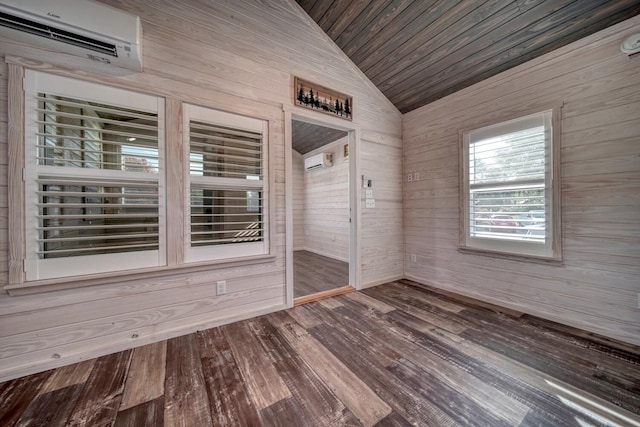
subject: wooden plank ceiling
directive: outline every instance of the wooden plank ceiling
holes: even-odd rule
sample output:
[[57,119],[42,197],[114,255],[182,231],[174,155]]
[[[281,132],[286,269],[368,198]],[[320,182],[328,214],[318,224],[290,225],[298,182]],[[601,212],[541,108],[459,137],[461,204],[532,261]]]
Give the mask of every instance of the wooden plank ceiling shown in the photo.
[[527,61],[636,15],[640,13],[640,1],[636,0],[353,0],[296,0],[309,15],[387,97],[403,114]]
[[347,132],[322,126],[317,125],[296,120],[293,120],[292,127],[292,148],[300,154],[305,154],[310,152],[325,145],[335,141],[347,135]]

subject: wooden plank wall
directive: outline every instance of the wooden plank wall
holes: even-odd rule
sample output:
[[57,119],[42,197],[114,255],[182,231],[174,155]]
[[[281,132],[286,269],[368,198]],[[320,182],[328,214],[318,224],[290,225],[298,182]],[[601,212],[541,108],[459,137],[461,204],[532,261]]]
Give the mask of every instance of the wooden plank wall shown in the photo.
[[[1,39],[0,54],[29,58],[28,66],[132,88],[178,100],[270,119],[271,142],[275,227],[272,261],[249,266],[212,269],[206,272],[174,274],[162,277],[24,296],[0,295],[0,381],[107,353],[282,308],[285,303],[285,242],[284,125],[282,107],[293,105],[293,76],[297,76],[354,96],[355,122],[362,131],[362,171],[380,181],[384,178],[389,200],[379,202],[381,209],[363,213],[363,277],[365,285],[402,275],[401,249],[402,241],[401,222],[395,220],[392,227],[387,227],[388,217],[401,218],[401,115],[332,43],[292,0],[226,2],[151,0],[103,0],[108,4],[140,15],[143,27],[144,72],[139,74],[115,70],[103,70],[85,60],[34,49]],[[0,205],[0,280],[7,282],[7,148],[7,66],[0,65]],[[227,280],[227,296],[215,296],[216,280]],[[399,256],[389,261],[384,257],[389,248],[395,248]],[[374,241],[375,228],[384,226],[383,239]],[[377,159],[385,159],[384,173]]]
[[[622,23],[405,115],[403,119],[404,172],[419,172],[420,181],[404,184],[404,230],[406,246],[406,276],[438,287],[465,294],[573,326],[640,345],[640,311],[637,306],[640,287],[640,59],[630,60],[618,50],[624,37],[640,30],[640,16]],[[532,110],[549,108],[564,102],[562,126],[562,233],[564,262],[560,266],[501,259],[458,252],[458,131]],[[410,254],[416,254],[417,262],[411,262]]]
[[303,177],[304,183],[304,247],[308,251],[342,261],[349,262],[349,162],[343,158],[343,145],[349,142],[346,137],[306,154],[304,158],[321,152],[328,152],[333,154],[333,166],[304,173]]

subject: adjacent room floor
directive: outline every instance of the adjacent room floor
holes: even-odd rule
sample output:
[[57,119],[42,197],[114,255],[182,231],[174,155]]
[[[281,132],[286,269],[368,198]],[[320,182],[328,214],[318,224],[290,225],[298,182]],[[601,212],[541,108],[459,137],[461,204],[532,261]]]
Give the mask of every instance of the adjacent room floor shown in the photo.
[[539,426],[640,425],[640,348],[464,298],[438,292],[409,281],[401,281],[153,344],[0,384],[0,426],[27,425],[50,426],[66,425],[167,426],[245,425],[286,426],[404,426],[408,425]]
[[349,285],[349,263],[313,253],[308,251],[301,250],[293,252],[294,274],[294,298],[305,296]]

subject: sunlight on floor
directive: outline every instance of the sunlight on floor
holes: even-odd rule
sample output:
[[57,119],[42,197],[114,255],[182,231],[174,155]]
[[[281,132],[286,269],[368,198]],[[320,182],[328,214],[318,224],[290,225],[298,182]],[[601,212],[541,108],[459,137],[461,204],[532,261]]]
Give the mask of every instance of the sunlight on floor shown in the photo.
[[[589,418],[599,423],[614,427],[628,425],[640,427],[640,421],[636,418],[631,418],[620,411],[603,405],[592,399],[568,389],[563,386],[548,380],[544,380],[548,385],[560,392],[557,395],[561,402],[573,409],[580,412]],[[592,426],[592,424],[576,417],[576,421],[583,427]],[[618,421],[615,421],[605,415],[610,415]]]

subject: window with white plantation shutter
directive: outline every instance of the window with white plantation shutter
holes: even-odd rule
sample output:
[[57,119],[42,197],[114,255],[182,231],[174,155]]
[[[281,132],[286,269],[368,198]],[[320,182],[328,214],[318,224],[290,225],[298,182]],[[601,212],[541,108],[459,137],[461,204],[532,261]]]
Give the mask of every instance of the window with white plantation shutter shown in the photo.
[[185,227],[185,261],[190,262],[264,254],[268,252],[266,162],[266,137],[267,127],[264,121],[191,105],[184,105],[186,159],[188,163],[188,192],[186,206],[188,222]]
[[159,98],[73,79],[27,70],[25,76],[25,183],[26,279],[34,280],[123,270],[165,265],[163,186],[163,101]]
[[550,258],[554,258],[554,207],[554,172],[553,109],[463,133],[462,143],[463,157],[463,226],[464,234],[462,238],[464,247],[490,250],[499,252]]

